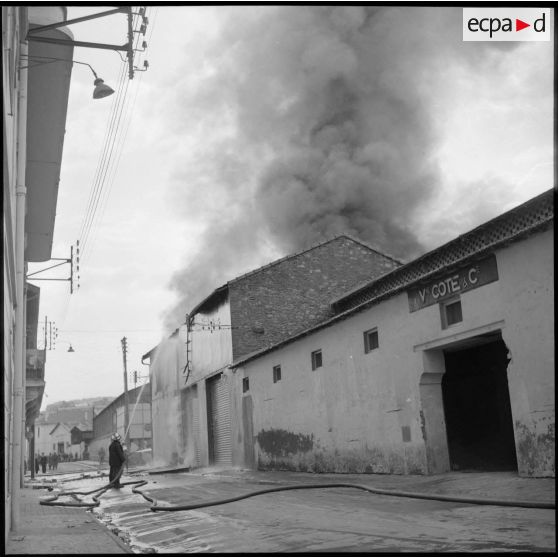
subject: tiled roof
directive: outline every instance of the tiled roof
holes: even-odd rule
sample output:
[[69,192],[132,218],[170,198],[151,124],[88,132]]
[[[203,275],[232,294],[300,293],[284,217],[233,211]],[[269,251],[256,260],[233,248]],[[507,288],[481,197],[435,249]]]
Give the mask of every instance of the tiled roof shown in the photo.
[[354,314],[417,283],[426,280],[439,273],[461,264],[474,257],[479,257],[505,245],[547,228],[553,223],[553,204],[554,198],[552,189],[462,235],[434,250],[368,283],[353,290],[331,304],[338,313],[333,317],[283,340],[279,343],[254,352],[244,356],[233,363],[231,367],[237,367],[314,332],[329,326]]
[[389,292],[394,292],[425,279],[464,261],[472,256],[477,256],[493,249],[502,243],[514,241],[517,236],[522,236],[543,226],[553,219],[553,190],[549,190],[519,206],[489,221],[403,266],[392,271],[387,274],[353,290],[332,303],[335,310],[343,311]]
[[341,234],[315,244],[297,252],[288,255],[282,258],[275,260],[256,269],[239,276],[227,283],[227,285],[244,279],[260,272],[274,266],[289,260],[316,249],[341,238],[346,238],[356,243],[361,245],[370,250],[392,260],[399,265],[402,265],[402,262],[390,256],[378,251],[378,250],[360,240],[353,237],[347,234]]
[[[193,316],[208,302],[214,297],[219,294],[226,292],[230,284],[238,282],[270,268],[274,266],[299,256],[316,249],[336,240],[343,238],[349,239],[353,242],[361,245],[373,252],[375,252],[391,260],[398,265],[402,265],[402,262],[389,255],[383,253],[371,246],[347,234],[341,234],[315,244],[300,251],[287,255],[237,277],[229,281],[215,290],[192,309],[189,315]],[[149,355],[151,353],[147,353],[144,357]]]

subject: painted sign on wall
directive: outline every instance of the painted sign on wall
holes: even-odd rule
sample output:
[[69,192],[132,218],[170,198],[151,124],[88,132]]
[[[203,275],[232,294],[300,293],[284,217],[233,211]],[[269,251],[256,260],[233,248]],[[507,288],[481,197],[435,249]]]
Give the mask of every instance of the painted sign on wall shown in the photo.
[[433,280],[428,283],[408,291],[408,295],[410,312],[416,311],[451,297],[474,289],[492,282],[498,280],[498,273],[496,259],[494,255],[490,256],[482,260],[477,261],[446,275]]

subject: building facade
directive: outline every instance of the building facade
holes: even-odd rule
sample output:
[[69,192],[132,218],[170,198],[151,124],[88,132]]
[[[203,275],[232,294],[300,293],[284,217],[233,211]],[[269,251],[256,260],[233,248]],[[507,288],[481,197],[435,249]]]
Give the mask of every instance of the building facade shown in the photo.
[[232,372],[229,367],[233,360],[276,343],[332,316],[330,301],[367,280],[397,268],[401,263],[346,235],[342,235],[303,251],[278,260],[235,279],[217,289],[193,309],[182,327],[143,358],[150,358],[150,374],[153,391],[154,458],[163,463],[183,463],[190,466],[229,465],[236,461],[232,437],[235,400],[231,399]]
[[[61,406],[49,407],[41,413],[34,423],[33,435],[32,439],[33,443],[30,453],[32,448],[34,455],[43,453],[48,454],[53,452],[61,455],[65,453],[75,455],[82,457],[87,445],[81,441],[73,442],[71,434],[72,430],[77,427],[83,432],[90,432],[92,428],[92,420],[95,408],[87,406]],[[27,462],[32,465],[30,458]]]
[[334,317],[309,330],[234,362],[232,380],[234,454],[237,466],[315,471],[433,474],[454,470],[515,470],[522,476],[555,476],[553,192],[549,191],[423,256],[333,301]]
[[[67,109],[73,51],[72,45],[30,43],[26,37],[30,27],[66,21],[66,8],[59,6],[2,6],[3,135],[3,234],[4,293],[4,444],[5,535],[19,523],[19,491],[21,487],[25,454],[44,389],[41,355],[27,339],[28,331],[36,331],[37,323],[27,323],[26,305],[38,302],[26,279],[27,263],[50,260]],[[45,32],[50,38],[72,38],[69,29],[62,27]],[[61,62],[48,65],[37,63],[38,57],[51,57]]]

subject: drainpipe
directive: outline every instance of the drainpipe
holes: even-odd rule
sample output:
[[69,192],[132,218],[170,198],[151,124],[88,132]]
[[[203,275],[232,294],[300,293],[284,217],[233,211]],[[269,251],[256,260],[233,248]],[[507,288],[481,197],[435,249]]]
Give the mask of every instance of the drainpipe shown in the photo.
[[[28,74],[27,69],[20,69],[20,76],[17,119],[18,123],[16,193],[16,233],[15,237],[16,297],[16,310],[14,350],[13,415],[12,462],[12,491],[11,514],[11,528],[14,532],[20,528],[20,502],[22,482],[22,458],[25,411],[25,306],[24,302],[25,290],[25,223],[26,201],[26,149],[27,115],[27,86]],[[28,48],[26,42],[20,42],[20,53],[22,57],[28,55]]]

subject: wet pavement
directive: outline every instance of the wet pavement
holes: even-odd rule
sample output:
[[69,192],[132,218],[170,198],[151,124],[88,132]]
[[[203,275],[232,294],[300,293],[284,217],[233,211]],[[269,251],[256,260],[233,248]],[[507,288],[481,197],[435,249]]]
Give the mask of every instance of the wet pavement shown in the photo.
[[[105,493],[94,513],[111,531],[117,533],[136,553],[345,553],[350,552],[373,553],[488,553],[551,553],[555,551],[555,510],[470,504],[405,498],[373,494],[353,488],[332,488],[276,492],[218,506],[187,511],[152,512],[148,501],[126,487]],[[157,475],[149,475],[145,472],[126,476],[122,481],[147,480],[148,484],[140,489],[163,505],[176,505],[227,498],[274,486],[339,482],[362,484],[378,488],[507,500],[554,501],[554,479],[523,479],[512,473],[451,473],[429,477],[424,476],[308,474],[304,473],[200,470],[194,472]],[[83,478],[64,483],[63,490],[90,489],[107,483],[105,478]]]
[[4,555],[21,555],[43,556],[52,555],[78,555],[83,554],[99,556],[106,555],[131,554],[132,552],[121,539],[111,532],[104,524],[97,520],[95,515],[82,509],[63,507],[40,506],[39,501],[53,493],[42,489],[33,489],[35,485],[28,484],[19,493],[20,509],[20,525],[18,529],[9,533],[4,548]]

